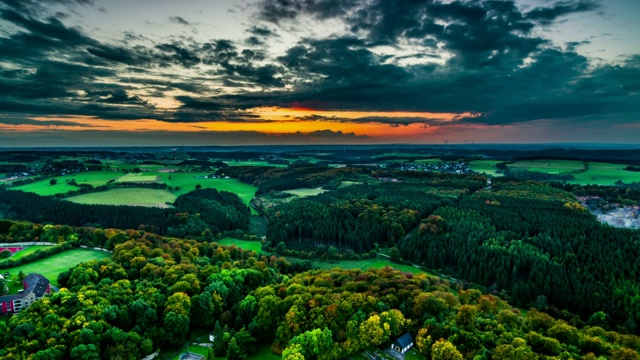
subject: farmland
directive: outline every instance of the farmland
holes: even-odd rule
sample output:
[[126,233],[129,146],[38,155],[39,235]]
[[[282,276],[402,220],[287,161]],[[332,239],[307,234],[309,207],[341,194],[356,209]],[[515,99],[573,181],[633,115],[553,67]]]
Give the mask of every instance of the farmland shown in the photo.
[[488,175],[495,176],[501,176],[502,174],[497,173],[496,163],[497,165],[501,161],[491,160],[475,160],[469,162],[469,167],[470,169],[479,173],[484,173]]
[[71,197],[64,199],[69,201],[81,204],[119,205],[143,206],[152,207],[168,207],[167,202],[172,204],[176,197],[175,195],[166,190],[141,188],[119,188],[105,191],[90,193]]
[[594,162],[590,162],[586,172],[573,174],[576,180],[571,182],[577,183],[582,185],[586,184],[609,185],[614,185],[617,181],[621,181],[627,184],[634,182],[640,182],[640,173],[623,170],[627,165]]
[[525,170],[537,172],[543,172],[551,174],[557,174],[577,172],[585,169],[584,162],[575,160],[540,159],[536,160],[527,160],[519,161],[506,165],[512,170]]
[[117,182],[135,182],[139,183],[148,182],[156,182],[158,179],[158,177],[154,175],[149,175],[146,173],[129,173],[117,179]]
[[11,188],[13,190],[21,190],[27,192],[32,192],[44,196],[67,193],[66,192],[79,189],[77,188],[79,187],[67,184],[68,181],[75,179],[77,184],[87,184],[95,186],[105,185],[109,180],[119,178],[121,174],[111,171],[92,171],[55,177],[57,184],[52,186],[50,183],[50,179],[45,179],[28,184]]
[[[425,271],[410,265],[407,265],[395,263],[385,258],[373,258],[375,259],[353,260],[310,260],[313,267],[320,269],[330,270],[334,268],[353,269],[359,269],[364,270],[372,268],[377,269],[383,268],[388,266],[404,272],[417,273],[424,273]],[[307,261],[295,258],[286,258],[292,262],[303,261]]]
[[100,251],[84,249],[75,249],[63,252],[38,261],[3,270],[3,272],[9,272],[12,277],[17,275],[21,270],[26,275],[30,273],[38,273],[48,278],[53,286],[58,286],[57,278],[60,273],[69,269],[82,262],[94,260],[98,260],[110,257],[110,253]]

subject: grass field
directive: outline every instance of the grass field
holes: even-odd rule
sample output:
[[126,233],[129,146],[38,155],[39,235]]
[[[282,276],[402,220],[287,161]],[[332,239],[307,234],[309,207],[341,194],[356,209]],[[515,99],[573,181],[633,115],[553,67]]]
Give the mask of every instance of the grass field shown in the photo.
[[623,170],[628,165],[594,162],[588,162],[588,169],[584,172],[576,172],[584,169],[584,163],[580,161],[567,160],[543,159],[541,160],[533,160],[519,161],[513,164],[507,165],[514,170],[525,170],[550,173],[551,174],[570,173],[574,176],[575,180],[568,181],[569,183],[601,185],[614,185],[618,181],[622,181],[627,184],[634,182],[640,182],[640,173]]
[[255,251],[256,253],[260,253],[262,244],[260,241],[252,241],[242,240],[228,237],[220,240],[216,241],[218,244],[227,246],[234,245],[244,250]]
[[543,172],[551,174],[558,174],[584,170],[584,164],[582,161],[547,159],[540,159],[536,160],[529,160],[519,161],[506,165],[513,170],[525,170],[537,172]]
[[53,286],[58,286],[57,278],[60,273],[69,269],[82,262],[86,262],[92,260],[98,260],[111,257],[110,253],[100,251],[85,249],[75,249],[63,252],[41,260],[15,267],[1,270],[4,272],[9,272],[13,281],[20,271],[27,275],[34,272],[42,275],[49,279]]
[[148,173],[128,173],[117,179],[117,182],[154,182],[158,181],[158,177],[155,175],[148,175]]
[[497,169],[495,165],[501,162],[500,161],[490,160],[475,160],[469,162],[469,167],[470,169],[479,173],[484,173],[488,175],[495,176],[502,176],[502,174],[496,173]]
[[443,160],[439,158],[430,158],[428,159],[424,159],[416,160],[415,163],[424,163],[429,164],[442,162]]
[[328,191],[320,188],[300,188],[298,189],[287,190],[283,191],[283,192],[291,194],[300,197],[314,196]]
[[135,188],[119,188],[105,191],[90,193],[71,197],[63,199],[73,202],[83,204],[119,205],[143,206],[150,207],[168,207],[167,202],[171,203],[175,200],[176,196],[168,191],[159,189]]
[[[206,357],[208,353],[209,348],[197,345],[190,345],[189,344],[188,349],[182,349],[181,353],[186,350],[187,351],[201,355],[205,356]],[[180,360],[180,354],[173,357],[170,359],[174,360]]]
[[[12,255],[9,259],[13,259],[16,260],[35,252],[39,250],[49,248],[50,246],[43,245],[41,246],[29,246],[24,248],[24,249],[17,252]],[[2,262],[1,260],[0,263]]]
[[[353,269],[359,269],[364,270],[372,268],[379,269],[388,266],[404,272],[419,273],[429,273],[425,271],[409,265],[397,264],[385,258],[373,258],[375,259],[353,260],[311,260],[312,265],[320,269],[329,270],[334,268]],[[295,262],[308,261],[296,258],[286,258],[290,261]]]
[[627,184],[634,182],[640,182],[640,173],[623,170],[628,165],[604,163],[589,162],[589,167],[586,172],[573,174],[575,180],[569,182],[581,184],[613,185],[618,181],[622,181]]
[[286,167],[289,165],[281,164],[271,164],[266,161],[227,161],[226,164],[230,166],[261,166],[282,167]]
[[[246,360],[281,360],[283,356],[272,353],[270,345],[261,345],[256,354],[246,356]],[[203,355],[207,355],[208,348],[194,345],[189,345],[189,351]],[[217,360],[223,360],[228,358],[225,356],[223,357],[213,357]],[[178,356],[171,358],[173,360],[178,360],[179,358]]]
[[41,180],[36,182],[20,186],[9,188],[12,190],[19,190],[36,193],[36,194],[45,196],[59,194],[78,189],[78,187],[66,184],[67,180],[75,179],[78,184],[89,184],[93,186],[98,186],[106,184],[111,179],[117,179],[122,175],[118,173],[110,171],[92,171],[55,177],[57,184],[55,185],[50,185],[50,179]]

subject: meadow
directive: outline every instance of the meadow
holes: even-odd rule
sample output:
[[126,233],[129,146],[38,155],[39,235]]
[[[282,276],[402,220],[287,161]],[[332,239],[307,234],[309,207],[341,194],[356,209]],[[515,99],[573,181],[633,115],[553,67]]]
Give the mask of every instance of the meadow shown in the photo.
[[608,185],[615,185],[616,181],[621,181],[627,184],[634,182],[640,182],[640,173],[624,170],[627,165],[606,163],[589,162],[589,166],[586,172],[573,174],[575,178],[571,183],[575,183],[583,185],[587,184]]
[[158,177],[155,175],[150,175],[147,173],[128,173],[124,175],[117,179],[117,182],[154,182],[158,181]]
[[142,188],[117,188],[104,191],[89,193],[70,197],[63,199],[65,200],[81,204],[119,205],[143,206],[150,207],[157,207],[166,208],[170,206],[165,203],[174,203],[176,196],[167,190]]
[[[26,276],[30,273],[38,273],[46,277],[50,281],[53,286],[58,286],[57,278],[60,273],[69,269],[82,262],[94,260],[98,260],[111,257],[111,254],[106,252],[86,249],[75,249],[56,254],[44,259],[39,260],[34,262],[15,267],[2,270],[2,273],[9,272],[11,276],[11,280],[15,278],[21,270]],[[15,284],[15,281],[10,284]]]
[[320,188],[300,188],[298,189],[294,189],[282,191],[285,193],[291,194],[300,197],[314,196],[323,193],[327,191],[327,190]]
[[243,240],[227,237],[220,240],[216,240],[217,244],[228,246],[235,245],[243,250],[254,251],[257,253],[261,253],[262,243],[259,241],[253,241]]
[[335,268],[367,270],[371,268],[378,269],[383,268],[388,266],[401,271],[417,274],[418,273],[428,273],[428,272],[410,265],[399,264],[382,257],[370,259],[356,260],[309,260],[287,257],[287,260],[294,262],[310,261],[313,267],[320,269],[329,270]]
[[500,163],[502,161],[490,160],[475,160],[473,161],[469,161],[469,167],[470,169],[479,173],[484,173],[491,176],[501,176],[503,175],[497,172],[496,164]]
[[230,166],[266,166],[277,167],[281,167],[283,168],[288,166],[289,165],[281,164],[271,164],[266,161],[226,161],[225,163]]
[[640,182],[640,173],[623,170],[628,165],[596,162],[588,162],[588,167],[585,172],[584,162],[580,161],[568,160],[542,159],[540,160],[533,160],[519,161],[508,165],[509,168],[515,170],[524,170],[556,174],[569,173],[574,176],[575,180],[570,180],[567,182],[584,185],[588,184],[599,185],[615,185],[619,180],[627,184],[634,182]]
[[537,159],[535,160],[527,160],[519,161],[506,165],[512,170],[524,170],[538,172],[543,172],[551,174],[560,174],[580,171],[586,169],[583,161],[569,160],[545,159]]
[[110,171],[91,171],[89,172],[85,172],[54,177],[57,181],[57,185],[50,185],[50,179],[45,179],[28,184],[10,188],[12,190],[22,190],[22,191],[35,193],[39,195],[46,196],[66,193],[73,190],[78,190],[77,186],[67,184],[67,180],[75,179],[77,184],[88,184],[94,186],[99,186],[107,184],[110,179],[117,179],[123,175],[121,173]]

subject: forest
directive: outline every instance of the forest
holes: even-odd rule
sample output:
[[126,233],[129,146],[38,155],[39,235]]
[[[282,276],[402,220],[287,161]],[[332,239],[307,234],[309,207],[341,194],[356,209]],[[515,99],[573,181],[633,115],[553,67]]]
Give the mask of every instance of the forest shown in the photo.
[[455,287],[445,280],[424,274],[403,273],[392,269],[312,271],[275,256],[268,257],[211,242],[167,238],[144,231],[46,226],[5,221],[0,224],[0,240],[9,242],[37,234],[46,239],[59,238],[74,245],[100,245],[115,249],[112,259],[83,263],[59,275],[60,291],[35,303],[20,315],[0,324],[0,359],[87,359],[106,358],[139,359],[159,349],[163,351],[181,347],[191,331],[203,328],[216,334],[211,353],[238,360],[266,345],[285,359],[343,359],[370,347],[383,346],[407,331],[414,335],[416,348],[431,359],[597,359],[638,359],[640,337],[610,330],[597,317],[582,325],[575,318],[558,319],[535,309],[524,312],[498,297],[475,290]]
[[[635,333],[640,316],[640,274],[637,260],[640,255],[640,231],[614,228],[601,224],[576,200],[574,195],[557,186],[542,183],[506,178],[494,178],[491,188],[481,189],[473,186],[475,177],[453,177],[448,188],[446,179],[416,176],[409,178],[400,173],[401,182],[362,186],[354,186],[281,204],[268,212],[269,224],[267,236],[272,246],[282,242],[288,249],[299,250],[298,255],[312,256],[314,249],[334,247],[339,252],[366,253],[378,247],[397,247],[405,260],[450,274],[454,277],[483,285],[518,305],[527,307],[541,300],[561,309],[569,309],[586,319],[599,312],[606,314],[605,322]],[[461,190],[459,186],[464,180],[473,185]],[[588,192],[588,188],[575,187],[576,190]]]

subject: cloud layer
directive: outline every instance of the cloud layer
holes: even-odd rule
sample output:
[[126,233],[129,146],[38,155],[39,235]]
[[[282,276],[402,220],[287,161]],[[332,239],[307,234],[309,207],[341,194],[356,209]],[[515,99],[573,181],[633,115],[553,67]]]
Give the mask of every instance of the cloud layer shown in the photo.
[[[32,117],[41,115],[82,116],[113,120],[151,119],[168,122],[269,122],[253,110],[260,107],[305,108],[321,111],[364,111],[383,114],[355,118],[330,118],[309,114],[299,120],[398,126],[419,123],[438,124],[427,117],[385,117],[384,112],[410,112],[472,114],[451,119],[459,125],[507,125],[541,120],[578,125],[597,120],[601,127],[636,123],[640,118],[640,55],[630,55],[614,64],[596,61],[577,52],[578,43],[559,44],[541,36],[537,28],[548,27],[573,15],[600,11],[600,3],[589,0],[565,0],[527,8],[513,1],[478,0],[474,1],[298,0],[262,0],[248,9],[249,16],[243,41],[218,38],[202,41],[184,34],[152,41],[146,34],[126,32],[118,39],[98,39],[83,27],[67,20],[94,3],[89,0],[61,0],[33,1],[0,0],[0,24],[7,30],[0,32],[0,115],[3,123],[33,125]],[[291,30],[323,27],[328,35],[303,36],[283,50],[273,50]],[[166,14],[167,22],[197,29],[197,23],[176,14]],[[67,10],[51,12],[51,5]]]

